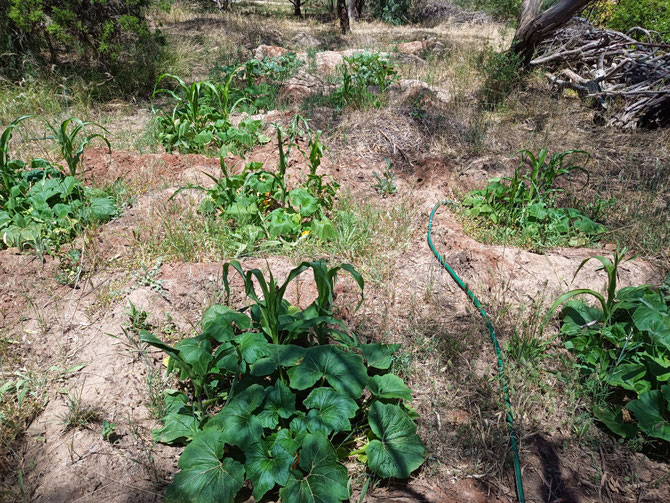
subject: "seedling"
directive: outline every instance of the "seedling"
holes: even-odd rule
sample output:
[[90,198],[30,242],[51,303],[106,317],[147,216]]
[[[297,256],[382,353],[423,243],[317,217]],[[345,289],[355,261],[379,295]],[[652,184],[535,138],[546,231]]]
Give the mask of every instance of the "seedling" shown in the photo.
[[387,196],[395,194],[397,190],[395,183],[395,177],[390,160],[386,158],[386,164],[387,166],[382,176],[377,173],[378,172],[373,172],[373,176],[374,176],[377,182],[373,187],[378,193]]
[[[89,134],[86,133],[86,127],[96,127],[103,130],[105,134],[109,131],[99,124],[91,122],[85,122],[77,118],[69,118],[62,122],[58,128],[50,123],[47,124],[59,146],[62,155],[68,166],[69,176],[76,177],[78,167],[81,163],[81,158],[84,151],[91,141],[97,138],[101,139],[107,146],[111,155],[111,147],[110,143],[104,134],[97,133]],[[82,134],[85,136],[79,143],[76,139]],[[69,132],[70,125],[75,125]]]
[[104,440],[113,444],[116,440],[117,435],[115,434],[116,424],[112,422],[106,421],[108,420],[103,420],[102,427],[102,436]]

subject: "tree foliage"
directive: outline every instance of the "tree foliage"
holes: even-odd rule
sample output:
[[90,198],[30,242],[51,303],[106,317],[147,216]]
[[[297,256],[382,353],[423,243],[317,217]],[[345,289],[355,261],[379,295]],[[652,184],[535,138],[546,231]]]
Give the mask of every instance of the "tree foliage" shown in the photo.
[[148,28],[144,12],[152,0],[0,0],[0,10],[5,14],[0,22],[0,49],[5,57],[0,60],[0,71],[11,78],[22,77],[28,66],[70,68],[91,70],[109,80],[114,79],[116,84],[124,90],[132,90],[153,82],[155,78],[155,63],[161,39]]

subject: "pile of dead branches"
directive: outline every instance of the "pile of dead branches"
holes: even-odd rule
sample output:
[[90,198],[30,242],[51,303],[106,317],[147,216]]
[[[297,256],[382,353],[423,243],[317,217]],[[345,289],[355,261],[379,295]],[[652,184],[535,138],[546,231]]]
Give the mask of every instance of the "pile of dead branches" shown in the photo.
[[[574,89],[584,97],[594,98],[602,108],[613,108],[607,124],[626,128],[645,127],[657,127],[670,125],[670,44],[659,43],[653,34],[642,28],[634,28],[626,34],[612,30],[596,28],[586,20],[576,18],[539,45],[531,64],[548,66],[553,73],[547,73],[547,77],[554,85]],[[641,39],[636,41],[633,35]]]

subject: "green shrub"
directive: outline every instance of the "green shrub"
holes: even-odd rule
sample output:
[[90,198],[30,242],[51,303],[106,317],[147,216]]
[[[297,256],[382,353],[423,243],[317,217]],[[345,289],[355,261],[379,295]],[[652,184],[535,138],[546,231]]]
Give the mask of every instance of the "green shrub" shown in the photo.
[[53,65],[68,68],[78,73],[89,72],[107,80],[106,73],[113,78],[113,85],[125,92],[147,89],[156,78],[156,65],[159,60],[161,38],[148,29],[144,12],[152,0],[0,0],[0,10],[4,14],[0,26],[0,47],[5,53],[12,52],[13,56],[0,58],[0,70],[12,77],[22,78],[27,64],[46,69]]
[[[604,389],[605,403],[594,403],[594,415],[614,433],[629,440],[639,434],[670,443],[670,322],[670,275],[661,290],[647,285],[617,289],[617,274],[626,252],[625,248],[615,252],[613,261],[601,256],[591,257],[600,262],[608,278],[606,296],[587,288],[573,290],[559,297],[550,310],[549,314],[563,304],[561,333],[565,336],[565,347],[575,353],[579,370],[584,378],[594,379]],[[582,300],[570,300],[585,295],[598,300],[598,307],[592,307]],[[581,263],[575,275],[591,258]],[[624,419],[623,408],[627,409],[628,419]]]
[[493,14],[496,18],[507,20],[517,20],[520,13],[520,6],[523,0],[457,0],[455,4],[474,10],[479,10]]
[[[203,314],[201,334],[170,346],[146,331],[139,332],[141,341],[157,347],[169,355],[168,370],[181,378],[183,391],[166,391],[164,425],[152,433],[157,441],[170,444],[187,444],[178,462],[180,470],[165,493],[166,503],[207,501],[232,503],[246,480],[250,480],[256,502],[266,496],[288,502],[328,502],[349,501],[352,493],[348,471],[341,461],[358,459],[381,478],[406,478],[424,462],[424,446],[416,432],[416,414],[409,404],[413,395],[402,379],[389,371],[393,355],[400,345],[361,343],[333,313],[334,286],[339,272],[349,272],[363,290],[363,278],[350,264],[329,268],[324,261],[304,262],[290,272],[282,285],[256,268],[245,272],[237,261],[223,265],[224,287],[229,294],[229,274],[231,266],[243,279],[245,295],[252,303],[239,311],[223,305],[213,305]],[[305,310],[291,305],[283,298],[293,280],[311,268],[319,295]]]
[[519,56],[511,51],[503,52],[495,52],[488,46],[483,54],[482,69],[485,78],[485,82],[481,94],[486,108],[493,107],[503,102],[512,91],[518,87],[521,81],[521,74],[522,62]]
[[383,104],[384,95],[390,86],[397,78],[397,72],[392,64],[377,53],[364,52],[343,58],[345,63],[338,66],[340,82],[338,87],[331,97],[332,103],[339,108],[348,106],[356,108],[380,108]]
[[[634,27],[640,27],[659,32],[661,39],[670,43],[670,0],[620,0],[604,19],[606,26],[624,33]],[[638,31],[630,34],[634,37],[644,41],[648,41],[644,33]]]
[[408,23],[411,4],[411,0],[373,0],[370,4],[370,9],[373,17],[384,21],[393,25],[399,25]]
[[[603,226],[593,221],[574,208],[556,208],[556,196],[567,191],[556,184],[557,180],[562,177],[570,177],[574,171],[587,172],[582,166],[567,164],[566,159],[577,154],[586,154],[581,151],[568,151],[555,154],[548,159],[547,149],[542,149],[537,157],[527,150],[521,151],[522,157],[520,166],[516,168],[513,177],[497,178],[489,180],[485,189],[470,192],[463,200],[466,215],[477,220],[487,220],[495,224],[491,237],[496,241],[511,241],[538,249],[548,246],[570,245],[574,246],[587,244],[598,237],[604,230]],[[528,166],[528,172],[521,171]]]

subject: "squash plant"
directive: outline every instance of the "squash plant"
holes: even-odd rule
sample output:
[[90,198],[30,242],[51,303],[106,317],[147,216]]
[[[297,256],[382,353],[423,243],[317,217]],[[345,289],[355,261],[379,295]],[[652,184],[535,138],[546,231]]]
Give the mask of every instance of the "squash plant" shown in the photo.
[[[169,354],[168,371],[180,376],[180,389],[166,392],[163,426],[153,432],[156,442],[187,445],[179,461],[180,471],[166,491],[165,502],[232,502],[246,480],[250,480],[256,501],[270,493],[286,502],[337,502],[350,499],[351,487],[347,469],[341,462],[348,458],[358,459],[380,477],[406,478],[424,462],[424,446],[416,432],[416,414],[408,404],[412,399],[411,390],[390,369],[392,357],[399,345],[360,342],[331,311],[338,272],[348,272],[363,290],[363,278],[350,264],[329,268],[324,261],[300,263],[280,285],[271,274],[267,280],[258,268],[245,272],[237,261],[224,265],[223,280],[228,294],[231,268],[242,277],[246,296],[252,303],[237,311],[223,305],[213,305],[203,314],[201,335],[183,340],[171,347],[144,330],[140,333],[141,340]],[[304,310],[289,304],[284,296],[291,282],[308,269],[312,271],[319,296]],[[263,295],[256,293],[257,284]]]
[[[565,346],[576,354],[578,367],[584,376],[596,378],[608,392],[607,404],[594,407],[594,415],[613,432],[624,438],[631,438],[639,434],[670,443],[670,275],[661,289],[646,285],[616,289],[617,272],[626,252],[625,248],[615,252],[613,261],[605,257],[597,256],[583,261],[575,274],[591,259],[599,260],[608,276],[608,287],[605,295],[589,289],[572,290],[558,297],[548,314],[564,304],[561,331],[566,339]],[[581,295],[591,296],[598,301],[598,307],[591,307],[585,301],[571,299]],[[627,411],[628,420],[624,418],[624,407]]]
[[[223,155],[221,159],[221,176],[217,178],[207,174],[216,184],[208,188],[198,185],[187,185],[176,191],[173,197],[182,191],[192,189],[203,191],[207,194],[199,206],[199,212],[205,215],[217,215],[227,220],[237,233],[249,237],[244,241],[255,243],[265,238],[267,246],[277,245],[284,241],[293,242],[311,233],[322,240],[332,239],[337,232],[330,218],[333,206],[333,200],[339,186],[334,181],[326,182],[322,174],[317,173],[325,148],[320,139],[322,132],[310,130],[304,118],[296,116],[287,132],[276,126],[279,159],[277,172],[266,170],[260,162],[247,163],[241,173],[234,175],[229,173]],[[310,169],[297,186],[291,189],[286,171],[290,152],[294,147],[300,149]],[[303,152],[295,138],[304,132],[308,137],[308,148]]]
[[[84,186],[78,178],[67,174],[63,168],[44,159],[36,158],[27,163],[18,159],[11,159],[9,147],[13,132],[21,122],[31,116],[23,116],[12,122],[0,137],[0,173],[2,180],[0,187],[0,235],[4,246],[30,247],[41,253],[56,248],[68,241],[84,226],[107,221],[119,213],[116,203],[105,191]],[[90,135],[76,149],[71,145],[72,158],[77,160],[69,169],[74,172],[83,148],[96,135]],[[75,128],[69,140],[74,140],[79,130]],[[65,132],[70,119],[63,123]]]

